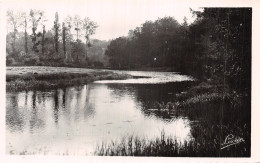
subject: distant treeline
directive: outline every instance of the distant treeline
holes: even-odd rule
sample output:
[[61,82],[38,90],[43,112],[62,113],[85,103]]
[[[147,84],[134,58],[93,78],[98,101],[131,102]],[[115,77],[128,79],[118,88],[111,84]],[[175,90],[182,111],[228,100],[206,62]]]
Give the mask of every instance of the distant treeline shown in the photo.
[[213,79],[222,83],[224,82],[240,89],[244,89],[245,84],[247,85],[246,89],[249,89],[251,74],[251,22],[252,12],[250,8],[204,8],[203,11],[191,11],[196,18],[192,24],[188,25],[186,18],[184,18],[184,23],[180,24],[172,17],[168,17],[160,18],[153,22],[149,21],[145,22],[142,26],[130,31],[128,37],[122,37],[112,40],[105,53],[109,58],[110,65],[114,68],[119,69],[140,69],[144,67],[156,68],[160,67],[166,70],[176,71],[192,75],[201,79]]
[[58,66],[85,67],[93,66],[98,67],[102,67],[107,64],[107,60],[104,54],[106,48],[109,42],[96,40],[91,40],[90,36],[94,34],[98,25],[87,17],[83,19],[78,15],[66,17],[63,22],[60,22],[58,13],[57,12],[53,15],[55,19],[52,28],[47,30],[45,27],[47,20],[43,11],[39,10],[31,10],[28,12],[15,12],[10,9],[7,13],[7,27],[8,31],[6,39],[7,43],[6,49],[7,55],[7,65],[35,65]]

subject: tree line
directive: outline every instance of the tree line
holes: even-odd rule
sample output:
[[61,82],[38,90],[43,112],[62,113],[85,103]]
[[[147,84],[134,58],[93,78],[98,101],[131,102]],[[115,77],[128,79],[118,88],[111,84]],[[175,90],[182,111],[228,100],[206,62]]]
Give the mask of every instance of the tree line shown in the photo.
[[114,68],[119,69],[125,69],[160,68],[164,70],[176,71],[192,75],[199,79],[207,79],[221,82],[236,88],[236,90],[245,90],[249,91],[251,78],[251,23],[252,13],[251,8],[204,8],[203,11],[191,11],[196,18],[194,22],[188,25],[186,17],[181,25],[172,17],[159,18],[154,21],[147,21],[139,27],[129,31],[128,37],[122,37],[112,40],[105,53],[109,58],[110,65]]
[[53,25],[51,29],[47,30],[46,25],[47,20],[44,11],[40,10],[32,9],[28,12],[15,12],[12,10],[7,10],[7,27],[8,31],[6,41],[7,39],[6,53],[7,51],[7,65],[65,65],[65,63],[70,63],[70,64],[87,66],[91,64],[88,55],[88,51],[91,46],[90,38],[95,32],[98,26],[97,23],[91,20],[86,16],[83,20],[79,15],[72,16],[68,16],[60,23],[58,12],[55,12]]
[[[78,16],[68,16],[60,23],[58,12],[55,13],[52,29],[47,30],[45,27],[46,23],[45,13],[40,10],[32,10],[28,13],[24,12],[14,12],[10,10],[7,13],[7,19],[8,27],[6,52],[7,50],[7,65],[39,65],[62,66],[85,67],[95,63],[96,66],[102,66],[104,58],[108,58],[109,67],[116,69],[157,69],[179,72],[192,75],[199,79],[212,80],[227,84],[239,91],[249,90],[251,82],[251,38],[252,8],[204,8],[203,11],[191,11],[196,18],[194,22],[188,25],[186,17],[181,25],[172,17],[159,18],[154,21],[145,21],[141,26],[129,31],[128,37],[120,37],[108,42],[104,42],[97,40],[90,42],[90,37],[94,34],[97,27],[97,23],[92,21],[87,17],[83,19]],[[91,57],[96,60],[90,60]]]

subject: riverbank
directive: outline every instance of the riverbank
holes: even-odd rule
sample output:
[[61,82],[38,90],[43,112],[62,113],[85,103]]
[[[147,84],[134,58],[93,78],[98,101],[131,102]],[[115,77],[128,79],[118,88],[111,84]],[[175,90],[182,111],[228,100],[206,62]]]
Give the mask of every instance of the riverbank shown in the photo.
[[[107,156],[155,156],[178,157],[250,157],[250,151],[251,142],[250,135],[251,128],[250,119],[250,102],[249,98],[242,94],[230,90],[226,87],[211,83],[204,83],[204,82],[193,86],[186,91],[176,95],[176,98],[166,103],[158,103],[153,107],[155,108],[153,114],[158,116],[169,117],[173,114],[175,118],[180,117],[185,117],[191,121],[192,127],[190,140],[182,143],[175,137],[171,137],[171,135],[165,135],[163,130],[161,136],[151,140],[142,137],[128,136],[119,140],[115,140],[111,142],[102,142],[96,149],[96,155]],[[233,140],[240,140],[236,143],[229,147],[226,139],[231,136]]]
[[111,71],[105,70],[99,70],[80,68],[55,67],[47,67],[32,66],[28,67],[6,67],[6,91],[19,91],[23,90],[42,89],[50,89],[59,88],[67,86],[78,85],[85,84],[97,80],[120,80],[124,79],[135,78],[133,76],[126,74],[119,73],[115,73]]
[[[190,126],[181,128],[187,129],[190,128],[189,133],[190,138],[186,139],[183,144],[175,137],[167,131],[154,139],[147,138],[134,135],[120,138],[107,142],[101,142],[96,148],[95,155],[116,155],[139,156],[161,156],[214,157],[249,157],[251,141],[250,138],[251,127],[250,120],[250,96],[243,93],[239,93],[226,86],[224,87],[221,83],[217,83],[211,80],[208,80],[204,82],[194,81],[187,86],[184,81],[175,83],[174,91],[170,89],[169,85],[165,84],[164,87],[154,88],[159,86],[152,87],[152,84],[147,87],[152,92],[137,87],[137,92],[136,97],[146,104],[142,106],[142,111],[145,116],[159,118],[168,123],[180,119],[185,119],[185,125]],[[96,80],[106,79],[106,80],[134,78],[135,74],[125,76],[123,70],[120,74],[115,71],[71,68],[41,67],[19,67],[13,68],[7,67],[7,89],[12,90],[44,89],[61,87],[71,85],[78,85],[87,83]],[[58,106],[65,106],[67,99],[70,95],[65,95],[64,90],[54,92],[54,108],[58,108]],[[242,141],[229,147],[225,147],[225,139],[230,135],[235,135],[233,137]],[[108,111],[109,108],[117,109],[113,104],[110,108],[107,102],[105,104],[107,113],[103,114],[111,113],[115,110]],[[36,97],[37,93],[32,91],[32,96],[35,101],[31,103],[37,102]],[[119,88],[111,86],[110,89],[121,92]],[[106,118],[105,124],[113,125]],[[59,94],[65,97],[58,101]],[[100,95],[97,101],[104,101]],[[185,89],[175,90],[182,86]],[[157,100],[146,100],[154,97]],[[157,77],[156,72],[152,77]],[[150,92],[153,96],[147,96]],[[106,97],[112,97],[109,93]],[[156,97],[157,93],[162,97]],[[136,74],[142,76],[141,72]],[[71,108],[78,108],[78,105]],[[38,100],[42,102],[48,100]],[[126,91],[125,87],[122,92]],[[103,93],[107,91],[99,91]],[[167,77],[172,73],[169,73]]]

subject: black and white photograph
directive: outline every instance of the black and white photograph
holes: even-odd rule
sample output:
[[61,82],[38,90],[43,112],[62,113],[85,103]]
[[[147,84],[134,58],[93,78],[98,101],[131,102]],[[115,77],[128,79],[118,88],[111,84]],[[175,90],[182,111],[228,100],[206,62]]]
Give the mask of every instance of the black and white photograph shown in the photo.
[[233,6],[217,6],[187,3],[175,0],[133,0],[107,0],[68,1],[10,1],[5,3],[1,22],[4,26],[1,39],[4,39],[2,60],[4,84],[3,115],[4,154],[8,157],[46,156],[75,157],[95,156],[103,158],[118,157],[125,159],[146,157],[151,159],[155,157],[174,159],[175,158],[239,158],[250,159],[259,141],[254,140],[260,134],[251,127],[256,125],[252,117],[252,81],[253,72],[252,64],[254,60],[252,52],[254,15],[255,10],[253,5]]

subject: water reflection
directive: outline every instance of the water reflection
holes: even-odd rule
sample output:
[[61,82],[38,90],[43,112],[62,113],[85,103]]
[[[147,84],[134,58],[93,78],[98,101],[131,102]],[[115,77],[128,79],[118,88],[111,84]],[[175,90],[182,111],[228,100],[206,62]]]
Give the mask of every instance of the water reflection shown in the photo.
[[182,84],[182,86],[178,83],[173,84],[155,85],[151,84],[147,85],[107,84],[93,83],[88,85],[71,87],[48,91],[7,92],[6,104],[7,145],[7,152],[13,151],[18,154],[25,151],[33,153],[42,153],[43,149],[47,149],[49,154],[93,154],[96,144],[102,141],[120,140],[123,136],[130,135],[143,137],[150,139],[160,136],[162,129],[168,135],[174,136],[181,142],[191,140],[191,121],[186,117],[174,117],[165,112],[155,109],[155,104],[168,101],[173,98],[177,92],[183,91],[190,83]]
[[145,116],[150,117],[155,117],[166,122],[170,122],[174,119],[174,115],[167,110],[163,110],[165,109],[163,108],[160,109],[160,105],[165,105],[170,101],[174,101],[175,97],[176,99],[176,94],[182,92],[188,88],[193,84],[193,82],[188,81],[184,82],[171,83],[163,84],[133,84],[129,85],[123,84],[107,84],[109,89],[111,89],[113,94],[117,95],[116,97],[118,98],[123,94],[134,97],[135,100],[136,98],[136,103],[140,103],[140,107],[139,108]]
[[18,106],[18,97],[16,95],[12,95],[8,97],[9,103],[7,103],[7,108],[10,108],[6,110],[6,122],[7,128],[12,128],[14,130],[18,131],[22,131],[23,127],[25,123],[24,121],[24,117],[23,113],[19,107]]

